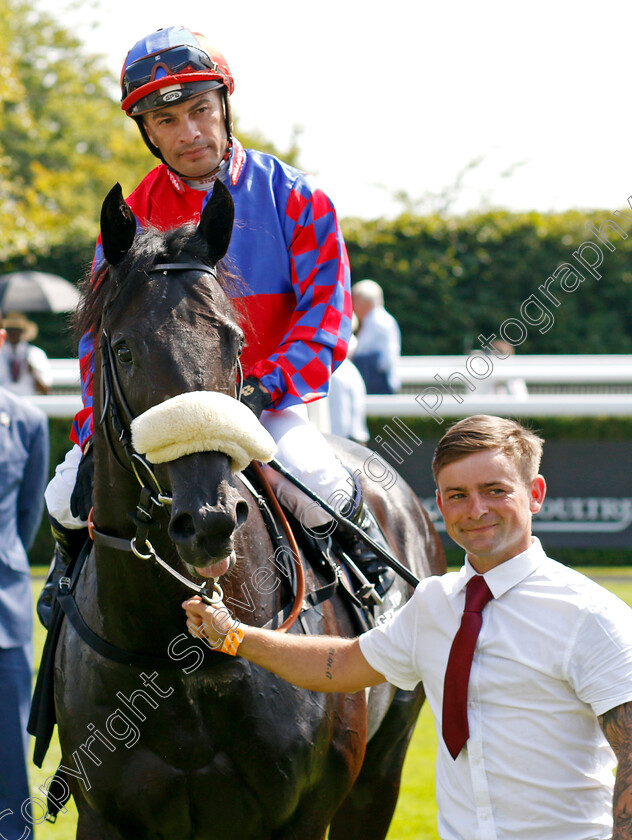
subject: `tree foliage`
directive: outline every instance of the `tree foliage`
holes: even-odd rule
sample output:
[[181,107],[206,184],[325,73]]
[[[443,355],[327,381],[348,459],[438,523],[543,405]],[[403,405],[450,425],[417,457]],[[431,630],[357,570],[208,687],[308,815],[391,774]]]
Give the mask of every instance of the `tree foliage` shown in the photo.
[[[52,17],[38,10],[31,0],[0,0],[0,118],[0,222],[3,235],[0,244],[0,269],[6,272],[32,264],[75,280],[91,257],[102,199],[117,180],[122,186],[127,195],[158,161],[148,152],[133,121],[125,117],[111,91],[118,91],[118,81],[106,67],[103,57],[87,53],[80,41]],[[271,152],[275,149],[261,137],[257,137]],[[295,142],[289,153],[296,158]]]
[[4,25],[0,34],[0,52],[2,65],[0,97],[0,175],[2,239],[0,246],[0,260],[8,270],[16,262],[28,262],[60,243],[93,239],[99,201],[113,183],[113,164],[116,160],[117,179],[132,185],[141,171],[147,168],[149,154],[135,134],[133,127],[120,118],[120,109],[109,93],[112,79],[99,58],[84,52],[79,41],[49,16],[36,10],[28,0],[0,0],[0,10]]

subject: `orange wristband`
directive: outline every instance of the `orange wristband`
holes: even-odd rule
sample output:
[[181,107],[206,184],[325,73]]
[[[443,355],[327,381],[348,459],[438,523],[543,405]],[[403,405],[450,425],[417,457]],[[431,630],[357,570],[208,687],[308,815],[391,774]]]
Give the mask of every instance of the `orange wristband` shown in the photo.
[[244,632],[241,623],[237,622],[228,632],[220,649],[220,652],[230,655],[235,656],[244,637]]

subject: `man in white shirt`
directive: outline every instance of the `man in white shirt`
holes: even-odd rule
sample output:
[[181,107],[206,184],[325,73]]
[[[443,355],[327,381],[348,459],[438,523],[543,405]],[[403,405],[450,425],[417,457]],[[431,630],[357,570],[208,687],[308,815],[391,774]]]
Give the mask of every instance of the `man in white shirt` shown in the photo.
[[[227,611],[215,612],[194,598],[185,603],[190,633],[201,631],[213,644],[232,639],[239,654],[308,689],[350,692],[385,680],[407,690],[422,680],[438,729],[437,790],[439,833],[444,840],[630,840],[632,836],[632,609],[584,576],[549,559],[531,533],[532,516],[540,510],[547,488],[539,470],[543,440],[513,421],[480,415],[456,423],[439,442],[433,462],[438,502],[449,534],[467,553],[461,571],[423,580],[410,600],[390,622],[354,639],[284,636],[227,620]],[[471,579],[483,584],[491,601],[473,608],[480,628],[471,664],[461,665],[458,677],[465,673],[464,744],[451,742],[455,711],[444,715],[444,700],[453,709],[446,672],[462,619],[466,587]]]
[[397,372],[397,366],[401,353],[401,332],[396,320],[384,307],[383,290],[378,283],[370,279],[364,279],[352,285],[353,310],[359,322],[356,345],[353,355],[354,363],[362,375],[366,385],[367,392],[371,394],[391,394],[399,391],[400,383]]
[[7,339],[0,353],[0,385],[21,396],[49,393],[52,382],[52,376],[48,357],[42,349],[30,343],[36,338],[38,331],[37,325],[20,312],[9,312],[3,320],[1,326],[6,330]]

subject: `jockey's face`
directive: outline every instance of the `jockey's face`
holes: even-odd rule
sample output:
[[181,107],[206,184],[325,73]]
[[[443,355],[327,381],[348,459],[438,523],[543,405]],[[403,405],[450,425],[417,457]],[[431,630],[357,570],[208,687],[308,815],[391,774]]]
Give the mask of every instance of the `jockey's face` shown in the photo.
[[219,165],[226,151],[227,139],[222,98],[218,90],[212,90],[179,104],[160,109],[147,114],[143,117],[146,130],[150,140],[160,151],[166,163],[177,172],[186,178],[200,178],[213,172]]

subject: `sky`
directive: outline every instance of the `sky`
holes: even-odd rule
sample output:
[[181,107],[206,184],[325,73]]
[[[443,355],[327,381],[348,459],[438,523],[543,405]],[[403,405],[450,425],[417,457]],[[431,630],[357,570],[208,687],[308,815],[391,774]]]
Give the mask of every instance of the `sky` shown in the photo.
[[442,205],[455,214],[497,205],[513,210],[617,209],[625,206],[632,189],[629,136],[632,130],[627,71],[631,45],[632,2],[615,0],[601,6],[582,0],[533,0],[529,4],[510,0],[317,0],[241,0],[237,3],[193,0],[83,0],[73,7],[68,0],[36,0],[37,5],[74,31],[89,51],[103,54],[117,78],[127,51],[137,40],[157,28],[179,24],[201,32],[225,54],[236,81],[233,108],[244,130],[257,130],[281,149],[288,148],[294,129],[300,129],[300,163],[331,196],[341,217],[393,217],[405,207],[395,196],[404,191],[421,214]]

